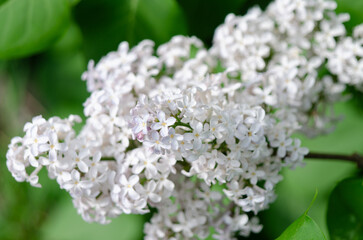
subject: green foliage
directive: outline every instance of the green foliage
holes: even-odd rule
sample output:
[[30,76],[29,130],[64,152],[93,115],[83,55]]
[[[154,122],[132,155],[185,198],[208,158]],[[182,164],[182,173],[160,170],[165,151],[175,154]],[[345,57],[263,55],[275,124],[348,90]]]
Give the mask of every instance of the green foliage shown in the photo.
[[45,49],[53,43],[65,30],[69,22],[69,10],[68,1],[64,0],[11,0],[0,6],[0,58],[5,59],[21,57],[27,56],[36,53]]
[[346,24],[345,24],[349,32],[350,31],[351,31],[353,27],[363,23],[362,8],[363,10],[363,1],[351,0],[336,0],[338,6],[336,11],[339,13],[349,13],[350,15],[350,21]]
[[128,41],[132,46],[145,39],[152,39],[158,45],[167,41],[173,36],[179,34],[187,35],[187,28],[185,20],[180,8],[174,0],[126,0],[122,1],[106,0],[102,1],[94,0],[82,1],[75,7],[75,17],[82,30],[84,38],[84,48],[87,58],[94,59],[98,59],[106,53],[115,50],[121,41]]
[[[42,182],[43,188],[39,190],[32,188],[27,183],[19,184],[10,175],[5,166],[5,151],[11,137],[21,133],[24,122],[30,120],[33,115],[43,114],[47,117],[55,115],[64,117],[70,114],[82,114],[82,103],[88,95],[84,83],[79,79],[89,59],[97,60],[108,52],[115,50],[121,41],[129,41],[131,46],[144,39],[152,39],[158,46],[176,34],[195,35],[203,40],[208,47],[211,43],[215,28],[224,21],[225,16],[231,12],[242,15],[253,5],[266,6],[271,0],[248,1],[244,0],[101,0],[0,0],[0,58],[5,59],[24,57],[28,58],[4,62],[0,62],[0,96],[7,101],[0,101],[0,134],[1,156],[0,193],[0,239],[121,239],[131,240],[141,239],[144,217],[123,215],[108,226],[85,223],[73,207],[68,194],[60,190],[55,181]],[[259,235],[252,235],[249,239],[271,239],[281,233],[283,228],[295,219],[304,210],[312,189],[319,188],[321,193],[309,215],[325,230],[324,219],[328,194],[333,187],[333,183],[348,176],[355,167],[351,163],[310,161],[305,168],[284,171],[284,179],[278,186],[277,192],[278,198],[261,220],[264,225],[264,232]],[[314,151],[334,151],[349,154],[358,150],[362,143],[361,136],[363,132],[360,115],[353,111],[348,102],[337,107],[338,112],[344,114],[346,118],[332,135],[324,136],[314,140],[303,139],[303,145]],[[363,197],[357,193],[351,194],[358,189],[358,180],[354,183],[347,181],[342,182],[347,189],[341,187],[334,190],[330,200],[328,218],[329,229],[332,233],[332,239],[350,239],[346,236],[334,238],[335,231],[349,232],[363,225],[351,224],[351,219],[362,220],[360,211]],[[363,2],[355,0],[338,0],[338,12],[350,12],[352,20],[346,24],[349,29],[363,21]],[[317,230],[315,222],[305,214],[287,228],[302,231],[310,228]],[[354,211],[347,205],[350,201],[355,206]],[[74,20],[70,20],[71,6]],[[363,98],[356,99],[361,104]],[[43,172],[43,179],[47,178]]]
[[[353,30],[354,27],[358,25],[363,23],[363,17],[362,13],[363,7],[363,1],[351,0],[336,0],[337,4],[337,7],[336,12],[339,13],[349,13],[350,17],[350,20],[344,24],[348,32],[348,33],[352,34]],[[355,105],[357,110],[363,112],[363,93],[360,91],[352,87],[348,87],[347,91],[346,92],[350,94],[352,97],[351,102]]]
[[[48,179],[45,172],[41,172],[42,183],[44,187],[41,189],[35,189],[27,183],[19,183],[14,180],[4,164],[0,164],[0,169],[0,219],[0,240],[15,240],[20,239],[35,240],[40,239],[39,227],[47,220],[48,215],[59,202],[66,193],[59,190],[56,182]],[[5,155],[4,151],[0,150],[1,157]]]
[[201,39],[205,43],[210,46],[215,28],[223,22],[226,15],[232,12],[236,13],[240,11],[243,5],[246,0],[233,0],[229,1],[211,0],[178,0],[179,5],[181,6],[186,16],[189,28],[189,34],[194,35]]
[[[143,226],[145,222],[144,216],[129,214],[131,215],[124,214],[112,220],[111,224],[103,225],[96,223],[91,224],[84,221],[77,213],[72,204],[70,197],[67,197],[64,201],[53,208],[53,213],[40,230],[42,239],[76,240],[80,239],[93,240],[105,239],[110,240],[139,240],[143,239]],[[69,229],[69,231],[65,231],[65,229]]]
[[8,1],[6,0],[0,0],[0,5],[4,4],[4,3]]
[[48,117],[55,115],[63,117],[67,117],[70,113],[75,114],[82,114],[83,111],[82,104],[89,95],[87,91],[85,82],[81,81],[81,75],[86,68],[88,59],[85,58],[81,48],[83,40],[80,30],[77,24],[71,23],[68,29],[61,39],[52,46],[45,54],[39,55],[33,58],[32,65],[33,65],[30,80],[33,85],[37,87],[34,91],[45,108],[49,110],[44,114]]
[[326,240],[325,236],[321,230],[312,218],[310,218],[307,214],[310,208],[315,200],[317,196],[317,191],[312,202],[309,207],[304,213],[304,214],[292,223],[282,234],[277,240]]
[[186,17],[188,23],[189,31],[189,35],[194,35],[201,39],[207,46],[211,46],[214,31],[218,25],[222,24],[227,14],[234,13],[238,15],[242,15],[248,11],[252,6],[258,5],[261,7],[265,7],[272,0],[247,1],[249,0],[231,0],[227,1],[213,0],[177,0],[183,11]]
[[81,0],[68,0],[69,4],[72,6],[74,6],[78,4]]
[[355,177],[353,178],[349,178],[342,181],[336,186],[331,195],[329,201],[327,217],[328,228],[330,234],[331,240],[359,240],[363,239],[363,204],[362,206],[363,198],[363,181],[362,177]]

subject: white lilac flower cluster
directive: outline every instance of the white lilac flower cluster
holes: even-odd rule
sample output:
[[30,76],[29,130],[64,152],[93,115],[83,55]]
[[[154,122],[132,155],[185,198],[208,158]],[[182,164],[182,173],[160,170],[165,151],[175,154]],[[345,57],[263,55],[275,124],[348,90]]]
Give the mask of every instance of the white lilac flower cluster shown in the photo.
[[40,187],[38,173],[45,168],[50,178],[55,179],[61,188],[69,192],[78,211],[86,221],[104,223],[124,213],[144,214],[151,210],[155,212],[150,222],[144,225],[145,239],[203,239],[210,235],[210,227],[214,227],[214,239],[234,239],[236,233],[245,236],[261,230],[257,214],[275,200],[274,186],[282,179],[280,172],[283,167],[295,168],[301,164],[308,151],[293,134],[299,132],[313,136],[331,131],[339,117],[335,116],[331,106],[344,98],[343,91],[348,84],[362,90],[363,82],[362,46],[363,26],[354,28],[353,36],[347,36],[343,23],[349,16],[335,14],[336,3],[329,0],[275,0],[263,11],[256,7],[243,16],[228,15],[224,24],[217,28],[211,48],[206,49],[201,41],[194,37],[177,36],[155,50],[153,41],[145,40],[130,49],[126,42],[121,43],[117,51],[109,53],[96,64],[91,60],[88,69],[82,76],[91,95],[84,104],[84,114],[88,118],[78,135],[72,127],[82,119],[72,115],[68,119],[36,117],[24,127],[25,136],[12,138],[7,155],[7,167],[17,181],[27,181],[33,186]]

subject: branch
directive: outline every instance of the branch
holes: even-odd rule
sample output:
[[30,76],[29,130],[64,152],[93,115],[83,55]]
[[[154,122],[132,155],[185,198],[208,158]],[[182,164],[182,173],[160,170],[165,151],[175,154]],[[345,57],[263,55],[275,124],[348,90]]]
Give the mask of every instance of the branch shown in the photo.
[[305,158],[316,159],[336,160],[341,160],[348,161],[356,163],[359,168],[363,168],[363,156],[359,155],[360,154],[355,153],[351,155],[335,154],[316,153],[310,153],[306,155]]

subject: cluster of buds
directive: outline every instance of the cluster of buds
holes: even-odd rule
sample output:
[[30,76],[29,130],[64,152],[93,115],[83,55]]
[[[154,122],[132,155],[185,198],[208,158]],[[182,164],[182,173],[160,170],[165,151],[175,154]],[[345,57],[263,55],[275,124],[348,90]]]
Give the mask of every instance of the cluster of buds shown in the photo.
[[236,234],[247,236],[252,232],[257,233],[262,229],[257,214],[275,200],[275,185],[282,179],[281,168],[301,166],[308,151],[293,134],[298,132],[313,136],[331,131],[339,118],[330,109],[334,103],[343,99],[343,92],[347,84],[361,89],[363,85],[363,31],[361,26],[355,28],[353,36],[347,36],[343,23],[348,16],[335,14],[336,3],[329,0],[275,0],[263,12],[258,8],[251,9],[244,17],[228,15],[224,23],[216,29],[212,48],[206,49],[201,41],[194,37],[177,36],[154,50],[154,43],[147,39],[130,49],[126,42],[121,43],[117,51],[109,53],[96,64],[91,60],[83,77],[91,94],[84,104],[84,114],[88,118],[78,135],[73,129],[73,124],[80,122],[80,118],[72,115],[67,119],[36,117],[24,126],[25,136],[12,139],[7,154],[7,166],[16,180],[30,182],[32,186],[40,187],[38,174],[41,169],[46,169],[50,178],[55,179],[61,188],[69,192],[78,211],[85,221],[105,224],[121,214],[144,214],[155,208],[155,213],[144,229],[146,239],[203,239],[210,235],[210,227],[214,228],[213,238],[218,239],[233,239]]

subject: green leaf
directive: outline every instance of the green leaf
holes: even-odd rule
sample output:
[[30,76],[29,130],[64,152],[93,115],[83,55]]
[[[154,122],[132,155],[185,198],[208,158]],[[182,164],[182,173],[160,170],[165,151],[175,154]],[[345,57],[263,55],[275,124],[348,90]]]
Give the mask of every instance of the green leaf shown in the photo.
[[186,16],[190,35],[194,35],[203,40],[203,41],[207,46],[211,46],[212,40],[216,27],[224,22],[225,17],[230,13],[234,13],[238,15],[244,15],[252,6],[258,5],[264,7],[272,0],[259,0],[255,1],[239,0],[231,0],[227,1],[215,0],[177,0],[179,4],[182,8]]
[[84,38],[84,46],[87,58],[98,59],[110,51],[116,50],[118,45],[121,41],[128,41],[132,47],[144,39],[151,39],[158,45],[167,41],[173,36],[179,34],[183,35],[187,34],[186,22],[182,12],[175,0],[125,0],[121,1],[107,0],[100,1],[98,0],[81,1],[75,8],[75,17],[81,28]]
[[[349,13],[350,17],[350,20],[344,24],[347,29],[348,34],[351,35],[354,28],[356,26],[363,23],[363,17],[362,13],[363,9],[363,1],[351,0],[337,0],[337,4],[338,4],[336,11],[338,13]],[[357,111],[362,113],[363,111],[363,95],[362,91],[359,90],[354,87],[348,86],[347,87],[346,92],[352,96],[353,97],[349,100],[356,106]]]
[[[101,239],[114,240],[139,240],[143,239],[143,234],[144,216],[140,215],[126,214],[122,214],[116,218],[114,218],[110,224],[104,225],[93,223],[92,224],[85,222],[74,207],[68,196],[60,205],[55,206],[54,210],[40,230],[42,233],[43,239],[48,239],[71,240],[78,239],[97,240]],[[69,231],[65,231],[65,229],[70,229]]]
[[0,6],[0,58],[5,59],[28,56],[43,50],[49,46],[60,37],[67,27],[69,22],[69,3],[65,0],[11,0]]
[[189,30],[189,35],[194,35],[198,37],[204,41],[207,45],[211,44],[213,35],[216,27],[224,22],[226,15],[232,12],[234,13],[241,14],[240,9],[247,0],[232,0],[228,1],[212,0],[177,0],[179,4],[182,8],[187,18]]
[[317,196],[317,191],[310,205],[303,215],[293,222],[276,240],[326,240],[326,239],[323,233],[319,227],[315,222],[314,220],[310,218],[307,214],[315,200]]
[[345,24],[346,28],[347,26],[348,32],[351,32],[354,27],[359,24],[363,23],[363,18],[362,14],[363,6],[363,1],[351,0],[336,0],[336,1],[338,5],[336,11],[338,13],[349,13],[350,15],[350,21],[349,21]]
[[9,0],[0,0],[0,5],[1,5],[8,1]]
[[330,196],[327,215],[327,222],[330,235],[332,240],[359,240],[363,239],[363,178],[349,178],[340,182],[335,188],[332,192]]
[[73,6],[74,6],[78,4],[81,0],[68,0],[68,1],[72,7]]
[[53,54],[63,54],[66,52],[74,53],[76,51],[80,50],[83,42],[83,37],[80,29],[78,25],[73,21],[71,21],[70,25],[66,31],[59,40],[52,45],[52,46],[47,50]]

